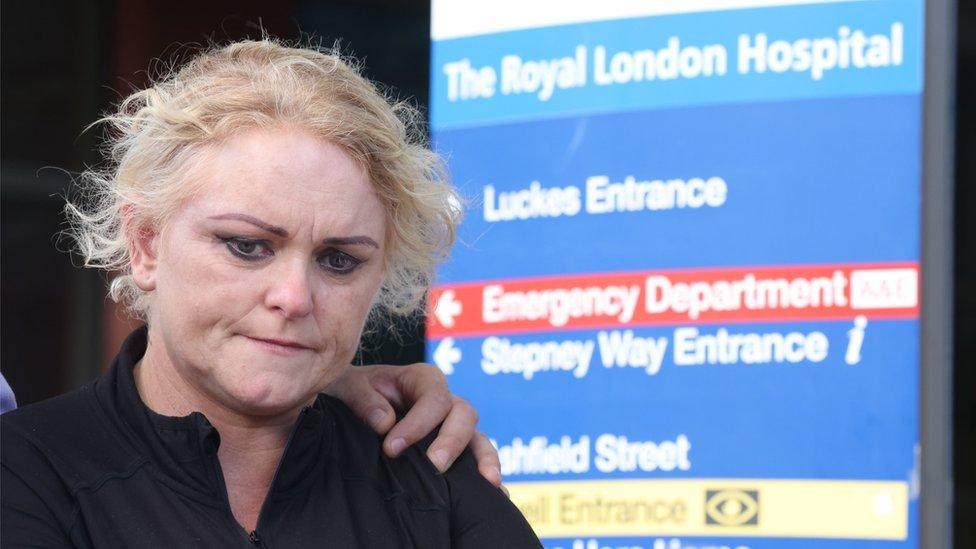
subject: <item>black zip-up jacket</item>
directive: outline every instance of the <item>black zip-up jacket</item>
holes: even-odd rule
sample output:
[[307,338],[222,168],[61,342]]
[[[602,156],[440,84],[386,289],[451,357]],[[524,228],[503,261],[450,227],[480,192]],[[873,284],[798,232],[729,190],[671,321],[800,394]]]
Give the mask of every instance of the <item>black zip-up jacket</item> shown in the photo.
[[164,417],[146,408],[137,392],[132,370],[146,349],[146,329],[142,327],[129,336],[108,373],[79,390],[4,414],[0,420],[2,476],[0,480],[0,540],[4,549],[27,547],[208,547],[293,548],[316,547],[489,547],[493,548],[540,547],[540,543],[515,506],[480,475],[472,455],[467,450],[446,474],[440,475],[417,446],[410,448],[398,459],[388,459],[381,451],[381,439],[338,400],[320,394],[314,405],[301,411],[253,532],[246,532],[233,518],[217,455],[219,435],[200,412],[184,417]]

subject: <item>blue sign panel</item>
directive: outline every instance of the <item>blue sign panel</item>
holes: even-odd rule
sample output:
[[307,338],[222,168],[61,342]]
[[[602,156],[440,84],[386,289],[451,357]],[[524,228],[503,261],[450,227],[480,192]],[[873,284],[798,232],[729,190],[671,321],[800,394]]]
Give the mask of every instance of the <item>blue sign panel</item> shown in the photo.
[[448,158],[451,176],[469,203],[459,242],[429,298],[428,356],[482,413],[482,426],[499,449],[503,475],[515,501],[548,547],[569,549],[735,547],[917,547],[919,275],[923,8],[921,0],[810,2],[742,1],[717,12],[694,7],[603,18],[595,7],[573,19],[516,29],[495,28],[434,37],[431,112],[436,148]]

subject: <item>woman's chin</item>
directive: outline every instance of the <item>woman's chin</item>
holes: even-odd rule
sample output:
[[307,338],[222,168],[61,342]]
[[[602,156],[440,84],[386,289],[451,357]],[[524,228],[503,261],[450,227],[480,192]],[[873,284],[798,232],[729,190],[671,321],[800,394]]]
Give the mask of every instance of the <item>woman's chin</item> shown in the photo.
[[314,395],[301,391],[296,387],[291,387],[295,382],[268,379],[260,380],[239,380],[238,384],[226,395],[229,400],[228,405],[237,413],[248,416],[271,416],[285,414],[299,409],[308,403]]

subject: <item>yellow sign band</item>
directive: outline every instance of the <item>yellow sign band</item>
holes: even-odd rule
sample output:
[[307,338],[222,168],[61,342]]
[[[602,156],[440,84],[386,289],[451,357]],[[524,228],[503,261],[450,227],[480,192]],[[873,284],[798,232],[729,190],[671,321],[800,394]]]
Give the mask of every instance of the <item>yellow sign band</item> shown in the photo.
[[524,514],[540,537],[680,535],[691,536],[838,538],[892,540],[904,540],[908,535],[908,483],[900,481],[721,479],[630,479],[507,483],[513,501]]

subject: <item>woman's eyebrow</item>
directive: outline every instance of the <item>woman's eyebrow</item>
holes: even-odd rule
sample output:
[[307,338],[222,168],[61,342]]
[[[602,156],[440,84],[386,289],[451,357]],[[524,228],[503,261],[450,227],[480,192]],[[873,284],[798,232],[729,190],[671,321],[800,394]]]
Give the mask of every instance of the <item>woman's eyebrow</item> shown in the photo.
[[[283,238],[287,238],[289,234],[287,230],[281,227],[275,226],[249,215],[241,213],[227,213],[208,217],[210,219],[221,220],[232,219],[246,222]],[[326,245],[367,245],[379,249],[378,243],[370,237],[363,235],[355,235],[357,236],[339,237],[334,237],[328,238],[323,241]]]
[[281,227],[275,226],[249,215],[240,213],[228,213],[209,217],[209,219],[223,220],[228,219],[232,219],[246,222],[256,226],[270,233],[274,234],[283,238],[287,238],[289,235],[288,231]]
[[376,241],[369,237],[364,235],[356,235],[358,236],[342,237],[334,237],[325,239],[324,243],[328,245],[367,245],[379,249],[379,246]]

